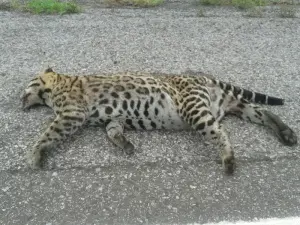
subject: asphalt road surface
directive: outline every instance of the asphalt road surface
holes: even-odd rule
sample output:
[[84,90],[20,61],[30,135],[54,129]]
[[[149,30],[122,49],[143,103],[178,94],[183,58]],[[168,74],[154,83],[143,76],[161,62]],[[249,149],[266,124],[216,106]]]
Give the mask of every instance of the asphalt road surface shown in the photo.
[[299,19],[265,18],[246,18],[234,13],[218,17],[197,17],[197,11],[192,7],[181,7],[161,7],[157,9],[115,9],[91,7],[81,14],[58,16],[44,16],[13,12],[0,11],[0,220],[0,224],[162,224],[212,223],[223,221],[250,220],[275,217],[279,218],[300,216],[300,146],[287,147],[280,143],[273,133],[262,127],[231,117],[223,121],[229,134],[236,155],[238,166],[234,176],[226,176],[220,165],[215,162],[218,156],[217,150],[207,144],[194,132],[173,132],[169,131],[141,132],[130,131],[125,134],[138,150],[130,159],[110,143],[102,130],[94,127],[82,130],[62,144],[57,150],[48,153],[42,170],[34,171],[29,170],[24,160],[25,151],[31,147],[54,115],[49,108],[37,108],[25,113],[20,108],[19,95],[30,79],[49,65],[60,73],[75,74],[88,74],[129,70],[134,71],[148,71],[180,74],[187,70],[200,71],[212,74],[222,80],[254,90],[287,99],[284,106],[268,108],[281,117],[300,136],[300,32]]

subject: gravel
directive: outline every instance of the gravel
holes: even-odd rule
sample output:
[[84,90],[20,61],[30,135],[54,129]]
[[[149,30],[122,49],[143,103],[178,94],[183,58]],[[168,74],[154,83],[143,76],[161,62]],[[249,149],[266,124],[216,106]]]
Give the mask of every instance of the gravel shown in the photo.
[[219,154],[209,145],[204,144],[201,138],[194,132],[138,132],[130,131],[125,134],[135,145],[138,151],[132,158],[128,158],[108,141],[103,130],[96,128],[84,129],[69,139],[56,150],[48,153],[42,171],[29,171],[25,163],[24,155],[44,129],[49,119],[53,118],[51,110],[46,108],[36,108],[27,113],[20,110],[19,95],[30,79],[49,65],[60,73],[75,74],[90,74],[106,72],[118,72],[126,70],[159,72],[179,74],[187,70],[200,71],[213,74],[217,78],[240,86],[287,99],[283,107],[267,107],[277,114],[299,134],[300,130],[300,79],[299,75],[300,43],[299,19],[263,18],[247,18],[236,15],[221,17],[199,17],[192,7],[163,7],[155,9],[126,9],[89,7],[81,14],[59,16],[33,15],[26,13],[0,11],[1,49],[0,64],[0,218],[4,218],[0,224],[144,224],[206,222],[273,217],[300,216],[299,147],[284,147],[268,129],[233,118],[228,118],[224,121],[238,160],[237,173],[231,178],[223,174],[220,165],[214,163]]

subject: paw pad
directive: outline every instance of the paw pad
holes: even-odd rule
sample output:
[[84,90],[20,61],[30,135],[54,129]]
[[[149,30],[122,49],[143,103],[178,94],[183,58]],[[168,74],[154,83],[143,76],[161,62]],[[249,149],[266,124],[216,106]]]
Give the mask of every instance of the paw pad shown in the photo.
[[131,142],[127,142],[125,146],[124,145],[124,150],[127,155],[133,155],[134,153],[134,146]]
[[233,174],[234,171],[236,167],[234,156],[230,156],[226,158],[223,161],[223,165],[226,173],[229,174]]
[[284,144],[289,145],[287,146],[291,146],[297,144],[297,137],[293,130],[292,130],[289,128],[286,129],[281,131],[280,132],[280,137]]

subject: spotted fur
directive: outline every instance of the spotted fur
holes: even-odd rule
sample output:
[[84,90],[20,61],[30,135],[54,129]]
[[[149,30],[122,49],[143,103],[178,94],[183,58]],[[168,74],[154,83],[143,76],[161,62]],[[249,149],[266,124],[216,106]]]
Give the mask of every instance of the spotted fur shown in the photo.
[[144,130],[163,129],[193,129],[218,146],[222,162],[226,172],[232,173],[235,167],[234,154],[228,137],[220,121],[227,114],[233,114],[252,122],[264,125],[273,129],[283,143],[293,145],[297,143],[297,136],[278,116],[252,103],[261,103],[271,105],[283,105],[283,99],[272,97],[240,88],[220,81],[204,74],[200,75],[178,75],[133,73],[129,72],[111,75],[93,76],[70,76],[58,74],[50,68],[31,80],[22,97],[23,108],[27,109],[36,104],[47,105],[53,109],[56,115],[55,119],[42,135],[33,148],[28,151],[27,158],[30,168],[37,168],[40,164],[42,152],[53,147],[65,138],[78,130],[83,124],[100,125],[105,127],[109,139],[128,154],[134,154],[134,145],[126,139],[123,133],[124,129],[140,129]]

